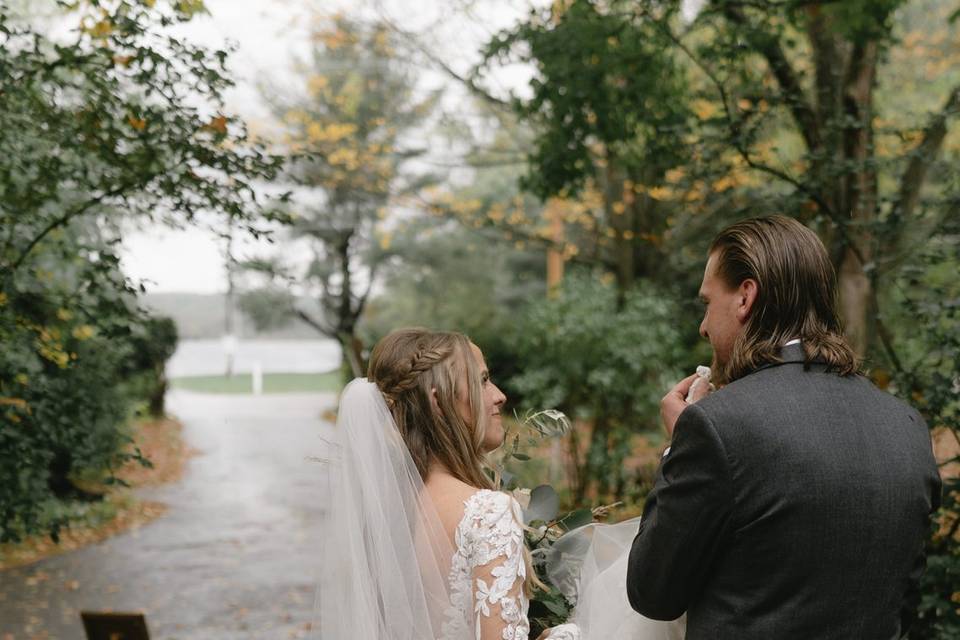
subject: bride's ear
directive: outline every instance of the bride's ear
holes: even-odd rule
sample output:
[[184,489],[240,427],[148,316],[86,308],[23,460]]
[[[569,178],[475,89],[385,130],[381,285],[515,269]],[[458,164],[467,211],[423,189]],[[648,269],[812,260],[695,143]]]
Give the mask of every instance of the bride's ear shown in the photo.
[[440,409],[437,394],[437,389],[433,386],[430,391],[430,398],[431,406],[434,412],[439,413]]

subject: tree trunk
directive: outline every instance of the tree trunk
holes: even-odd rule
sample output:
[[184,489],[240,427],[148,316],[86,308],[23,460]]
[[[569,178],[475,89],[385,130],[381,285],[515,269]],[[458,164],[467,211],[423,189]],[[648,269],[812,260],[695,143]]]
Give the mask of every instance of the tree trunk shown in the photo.
[[148,401],[148,409],[151,416],[159,419],[165,417],[165,396],[169,386],[168,380],[165,374],[165,363],[161,363],[156,366],[153,373],[152,386]]
[[845,252],[838,274],[838,284],[841,316],[843,321],[846,336],[852,348],[861,356],[867,353],[869,347],[870,337],[867,312],[871,298],[871,283],[858,258],[851,249],[847,248]]
[[852,42],[843,40],[835,27],[815,5],[809,11],[808,33],[814,54],[816,73],[816,119],[820,135],[805,138],[822,140],[822,148],[810,150],[814,158],[811,170],[817,184],[823,185],[821,196],[831,211],[827,212],[837,228],[824,237],[837,271],[840,310],[847,337],[855,351],[862,356],[866,356],[872,341],[868,310],[872,299],[872,282],[866,270],[870,269],[875,242],[871,229],[878,217],[878,189],[876,171],[873,160],[873,97],[879,48],[876,41]]
[[340,333],[340,341],[343,353],[344,361],[352,378],[363,377],[366,373],[366,363],[363,354],[363,345],[361,340],[352,331]]
[[608,153],[604,170],[603,189],[604,210],[609,227],[613,232],[612,243],[613,262],[616,266],[617,300],[618,309],[624,306],[626,298],[626,293],[633,285],[635,276],[634,253],[634,208],[624,203],[624,184],[625,176],[616,157]]

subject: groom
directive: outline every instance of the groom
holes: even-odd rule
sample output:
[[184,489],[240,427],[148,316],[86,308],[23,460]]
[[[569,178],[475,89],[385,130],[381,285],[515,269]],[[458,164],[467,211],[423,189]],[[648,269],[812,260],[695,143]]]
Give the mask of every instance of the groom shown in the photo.
[[700,295],[706,310],[699,330],[714,349],[714,381],[723,387],[693,405],[684,401],[695,375],[679,383],[662,400],[661,413],[673,443],[662,461],[630,554],[626,588],[632,608],[650,618],[668,620],[687,612],[687,640],[889,639],[901,637],[907,630],[924,561],[923,549],[931,512],[939,503],[940,482],[926,425],[916,411],[858,376],[856,357],[842,336],[835,305],[835,274],[824,247],[815,234],[794,219],[775,216],[742,221],[722,231],[711,245]]

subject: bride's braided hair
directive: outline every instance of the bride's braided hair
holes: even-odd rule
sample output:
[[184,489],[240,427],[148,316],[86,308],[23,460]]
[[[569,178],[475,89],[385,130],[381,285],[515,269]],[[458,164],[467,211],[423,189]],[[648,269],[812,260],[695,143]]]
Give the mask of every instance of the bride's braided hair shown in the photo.
[[[432,463],[439,462],[457,479],[476,488],[496,490],[495,486],[484,470],[485,462],[482,447],[488,418],[483,408],[481,375],[471,351],[471,342],[466,336],[453,332],[436,332],[421,328],[397,329],[377,343],[371,354],[367,377],[378,386],[385,399],[422,479],[426,482]],[[523,556],[526,567],[525,588],[528,594],[535,588],[546,589],[534,570],[529,552],[524,546]],[[465,421],[458,407],[458,382],[466,379],[466,392],[471,411],[471,422]]]
[[[461,481],[479,488],[492,488],[492,482],[484,471],[484,455],[481,448],[488,418],[482,408],[482,384],[479,371],[470,351],[470,340],[461,334],[450,332],[436,332],[418,328],[396,330],[379,342],[372,351],[367,378],[378,386],[386,401],[420,475],[425,482],[431,466],[437,461]],[[469,400],[471,419],[465,420],[458,408],[458,383],[463,380],[467,382],[466,396]]]

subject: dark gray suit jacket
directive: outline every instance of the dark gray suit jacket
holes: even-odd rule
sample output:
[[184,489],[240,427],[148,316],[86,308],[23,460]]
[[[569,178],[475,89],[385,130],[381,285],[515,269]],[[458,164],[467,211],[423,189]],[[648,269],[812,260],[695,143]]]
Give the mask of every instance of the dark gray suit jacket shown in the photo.
[[908,605],[924,566],[923,549],[931,513],[939,504],[940,484],[927,427],[916,411],[859,376],[842,377],[825,371],[823,364],[804,366],[801,346],[784,347],[784,363],[764,366],[684,410],[676,425],[671,450],[662,462],[629,557],[627,592],[634,609],[650,618],[669,620],[687,612],[687,640],[889,639],[899,637]]

